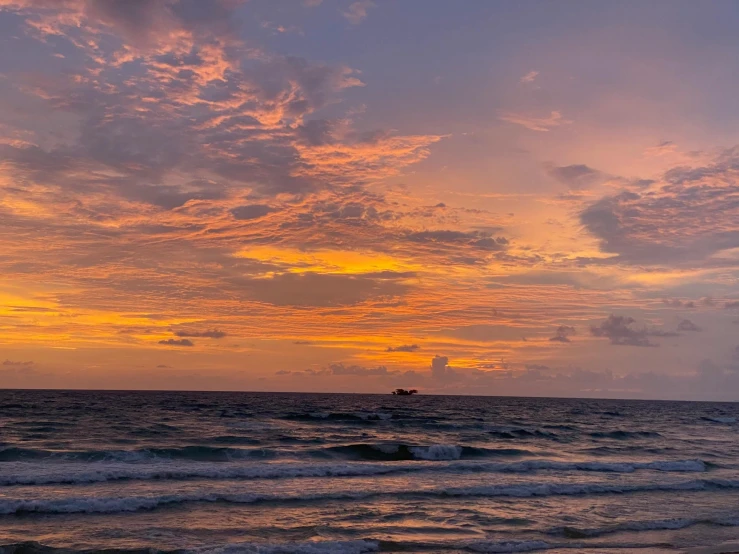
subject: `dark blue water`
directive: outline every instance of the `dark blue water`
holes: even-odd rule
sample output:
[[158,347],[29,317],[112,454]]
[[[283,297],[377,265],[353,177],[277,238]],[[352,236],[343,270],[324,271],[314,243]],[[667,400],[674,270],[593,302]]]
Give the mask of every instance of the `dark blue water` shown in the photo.
[[34,543],[77,551],[98,549],[252,553],[472,552],[679,552],[690,548],[724,543],[739,539],[739,404],[470,397],[225,393],[0,391],[0,544]]

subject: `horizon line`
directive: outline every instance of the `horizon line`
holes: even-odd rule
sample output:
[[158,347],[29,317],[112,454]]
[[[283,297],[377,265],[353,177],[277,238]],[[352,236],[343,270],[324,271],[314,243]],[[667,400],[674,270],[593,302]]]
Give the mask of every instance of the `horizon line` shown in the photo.
[[[387,393],[373,392],[310,391],[266,391],[244,390],[204,390],[182,389],[131,389],[59,388],[10,388],[0,387],[0,392],[93,392],[116,393],[195,393],[260,394],[349,395],[393,396],[392,391]],[[567,400],[593,400],[616,401],[653,402],[681,402],[686,403],[739,404],[739,400],[707,400],[685,399],[605,397],[561,396],[528,396],[510,395],[456,394],[418,393],[411,396],[420,397],[426,396],[441,397],[495,398],[538,399]]]

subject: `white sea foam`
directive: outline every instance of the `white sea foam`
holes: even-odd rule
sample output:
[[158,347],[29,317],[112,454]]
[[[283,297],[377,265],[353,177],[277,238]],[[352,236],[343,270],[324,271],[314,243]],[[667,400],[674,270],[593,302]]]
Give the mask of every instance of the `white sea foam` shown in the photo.
[[424,460],[456,460],[460,458],[463,450],[462,447],[454,445],[443,445],[439,444],[426,447],[410,447],[409,450],[416,458]]

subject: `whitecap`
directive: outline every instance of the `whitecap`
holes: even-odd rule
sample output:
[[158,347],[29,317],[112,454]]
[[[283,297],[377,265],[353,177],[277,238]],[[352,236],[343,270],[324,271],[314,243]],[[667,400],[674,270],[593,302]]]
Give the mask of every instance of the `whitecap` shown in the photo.
[[409,447],[409,450],[416,458],[424,460],[456,460],[460,458],[463,450],[462,447],[454,445],[444,445],[440,444],[426,447]]

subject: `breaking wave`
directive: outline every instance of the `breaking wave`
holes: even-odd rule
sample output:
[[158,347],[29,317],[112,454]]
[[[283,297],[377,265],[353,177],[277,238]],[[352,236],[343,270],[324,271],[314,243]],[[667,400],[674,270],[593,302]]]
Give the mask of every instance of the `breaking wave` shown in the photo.
[[498,457],[514,457],[534,454],[528,450],[509,448],[494,449],[455,445],[436,444],[427,446],[386,443],[379,443],[375,444],[358,444],[335,446],[322,449],[318,454],[338,455],[347,459],[360,460],[402,461],[409,460],[443,461],[473,458]]

